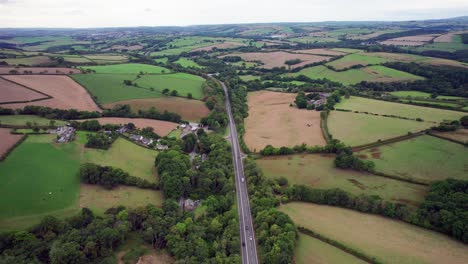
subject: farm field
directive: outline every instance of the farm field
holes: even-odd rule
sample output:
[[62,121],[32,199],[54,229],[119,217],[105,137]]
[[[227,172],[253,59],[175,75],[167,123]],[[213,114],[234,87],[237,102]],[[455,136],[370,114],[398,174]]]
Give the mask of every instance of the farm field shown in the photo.
[[195,68],[199,69],[204,67],[200,65],[194,61],[193,60],[182,57],[181,58],[174,62],[175,63],[180,65],[185,68]]
[[266,91],[250,92],[248,96],[249,116],[245,120],[245,127],[246,131],[244,140],[250,150],[259,151],[269,144],[277,147],[286,146],[293,146],[305,143],[311,146],[316,145],[326,145],[320,126],[320,112],[314,111],[302,110],[288,106],[295,101],[295,94],[290,94]]
[[281,177],[286,177],[290,185],[296,184],[309,186],[318,189],[328,189],[339,188],[354,195],[366,194],[367,195],[378,195],[384,200],[406,204],[414,209],[423,201],[428,189],[424,186],[383,177],[351,170],[344,170],[336,168],[334,164],[334,160],[335,156],[331,155],[307,154],[309,155],[293,155],[273,157],[267,157],[256,160],[257,164],[261,167],[266,177],[271,179],[275,179]]
[[[46,126],[50,125],[50,121],[49,119],[34,115],[0,115],[0,123],[3,125],[24,126],[26,126],[29,121],[31,124],[35,124],[39,126]],[[68,122],[60,120],[55,120],[55,125],[64,125]]]
[[394,38],[379,42],[384,45],[403,46],[407,46],[412,47],[417,46],[421,46],[427,43],[428,43],[438,36],[439,35],[430,34],[426,35],[423,35],[409,36]]
[[354,53],[347,55],[337,60],[328,63],[326,64],[332,66],[335,68],[339,70],[351,67],[357,65],[363,65],[363,66],[380,64],[391,61],[391,60],[383,58],[370,56],[365,53]]
[[68,74],[75,74],[80,73],[80,70],[72,68],[52,67],[0,67],[0,74],[9,74],[12,72],[10,71],[15,71],[14,74],[21,74],[26,72],[27,70],[27,74],[51,74],[55,75]]
[[19,141],[22,139],[23,135],[19,135],[11,134],[11,129],[7,128],[0,128],[0,139],[1,137],[0,146],[0,160],[2,160],[4,155]]
[[131,100],[119,101],[112,103],[105,104],[103,108],[111,108],[116,105],[123,104],[127,104],[131,106],[132,111],[136,112],[139,110],[147,110],[153,107],[160,111],[165,111],[174,112],[180,114],[183,120],[197,121],[204,117],[208,116],[210,110],[206,106],[204,102],[197,100],[192,100],[184,98],[176,97],[164,97],[162,98],[157,98],[137,99]]
[[324,66],[320,65],[318,66],[308,67],[303,69],[296,73],[291,74],[287,74],[287,76],[295,76],[304,75],[312,79],[320,79],[325,78],[333,81],[342,83],[346,85],[355,84],[362,81],[381,82],[398,81],[417,80],[422,78],[417,76],[404,72],[392,69],[382,66],[372,66],[359,69],[352,69],[340,72],[333,71]]
[[456,66],[459,67],[468,67],[468,64],[461,62],[453,60],[439,58],[429,57],[419,55],[411,54],[396,53],[380,52],[370,52],[365,54],[369,56],[377,57],[386,59],[391,60],[405,62],[413,62],[434,65]]
[[339,39],[334,37],[318,36],[306,36],[304,37],[291,38],[287,40],[294,42],[303,43],[305,44],[308,43],[325,43],[336,42],[340,42],[340,40]]
[[315,49],[296,50],[292,51],[298,53],[312,54],[317,55],[332,56],[332,57],[345,55],[348,53],[339,51],[328,49],[315,48]]
[[465,143],[465,144],[468,143],[468,129],[457,129],[459,130],[448,132],[432,132],[432,133],[437,135],[438,136],[449,139],[454,140],[458,142]]
[[30,56],[28,57],[22,57],[14,58],[0,59],[0,62],[5,62],[9,65],[16,65],[37,66],[46,66],[51,64],[54,62],[47,56]]
[[419,137],[358,152],[359,156],[365,159],[374,161],[376,167],[376,171],[391,175],[395,175],[406,178],[414,178],[427,181],[444,180],[442,179],[451,178],[468,180],[468,176],[467,172],[468,166],[468,150],[460,144],[455,143],[435,137],[425,135]]
[[295,263],[300,264],[342,263],[357,264],[363,264],[368,263],[340,249],[319,240],[313,237],[303,234],[299,234],[299,236],[295,252]]
[[358,97],[353,96],[348,99],[343,100],[335,106],[335,108],[352,110],[355,111],[366,112],[380,114],[393,115],[411,118],[421,118],[425,121],[437,122],[441,122],[445,120],[459,120],[465,113],[456,111],[439,109],[396,103]]
[[184,73],[174,73],[176,74],[156,75],[144,75],[140,78],[135,81],[141,87],[148,89],[152,88],[160,92],[165,89],[174,90],[178,91],[178,95],[186,97],[190,92],[194,99],[202,99],[203,95],[202,86],[205,81],[202,77]]
[[431,94],[425,92],[415,91],[393,91],[395,92],[390,92],[390,94],[399,97],[403,97],[403,98],[407,97],[420,98],[430,98]]
[[[179,125],[176,123],[166,121],[149,119],[139,118],[130,118],[108,117],[101,117],[103,118],[87,119],[90,120],[98,120],[101,125],[108,124],[122,125],[130,123],[134,123],[135,126],[139,128],[151,127],[155,130],[153,131],[162,137],[168,134]],[[81,120],[76,120],[79,121]]]
[[240,79],[244,81],[259,80],[260,78],[260,76],[248,75],[243,75],[238,77],[240,78]]
[[329,113],[328,122],[328,129],[333,138],[338,139],[351,146],[356,146],[405,135],[409,132],[415,133],[429,128],[435,124],[427,122],[420,122],[409,120],[364,114],[358,114],[350,112],[333,111]]
[[0,78],[0,103],[6,103],[23,102],[27,101],[38,100],[48,98],[46,95],[37,92],[2,78]]
[[272,52],[262,52],[240,53],[234,53],[226,55],[220,56],[220,58],[227,56],[237,56],[241,57],[245,61],[260,61],[264,64],[257,67],[271,69],[275,67],[284,67],[288,68],[288,64],[287,66],[284,61],[298,59],[302,60],[297,64],[291,65],[291,68],[296,68],[300,67],[317,62],[329,60],[329,57],[321,56],[317,55],[307,54],[292,53],[281,51],[276,51]]
[[161,208],[163,201],[162,192],[149,189],[140,189],[136,187],[126,186],[118,186],[111,190],[107,190],[102,187],[95,185],[81,184],[81,188],[79,202],[79,208],[87,207],[97,214],[102,215],[109,208],[122,205],[128,208],[133,208],[139,206],[144,206],[148,204],[152,204]]
[[211,51],[215,49],[229,49],[238,47],[243,46],[245,46],[245,44],[240,42],[223,42],[225,43],[211,45],[209,46],[192,49],[191,52],[202,51]]
[[159,66],[144,64],[130,63],[125,64],[106,65],[102,66],[86,66],[80,67],[80,69],[87,70],[93,70],[97,73],[118,74],[138,74],[143,71],[145,74],[155,74],[168,73],[172,72],[169,69]]
[[[145,148],[137,145],[123,138],[118,138],[108,150],[91,149],[85,148],[81,155],[82,155],[81,160],[84,162],[90,162],[105,166],[117,167],[129,173],[130,175],[145,179],[151,182],[156,182],[157,176],[154,165],[154,161],[158,153],[157,151]],[[84,133],[80,136],[85,137]]]
[[25,103],[17,103],[2,105],[2,107],[15,109],[30,105],[44,106],[53,108],[66,109],[75,109],[83,111],[102,111],[95,103],[85,89],[71,79],[67,76],[37,75],[5,75],[3,78],[17,83],[53,97],[50,99]]
[[342,208],[302,203],[290,203],[280,207],[280,210],[289,215],[297,225],[307,228],[327,237],[338,241],[354,249],[374,257],[379,261],[385,263],[456,263],[465,263],[468,256],[468,246],[452,239],[445,235],[414,226],[403,222]]
[[407,103],[423,104],[427,104],[437,106],[445,106],[450,107],[455,109],[461,107],[461,105],[455,103],[440,101],[433,101],[417,100],[412,100],[414,99],[409,100],[403,99],[399,101],[401,101]]

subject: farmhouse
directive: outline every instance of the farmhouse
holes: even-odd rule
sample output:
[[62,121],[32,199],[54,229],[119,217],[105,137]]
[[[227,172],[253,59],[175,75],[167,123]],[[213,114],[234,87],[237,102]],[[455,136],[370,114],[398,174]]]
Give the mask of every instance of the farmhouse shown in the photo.
[[72,141],[74,138],[76,130],[72,127],[68,126],[63,126],[49,132],[57,134],[57,142],[60,143],[64,143]]

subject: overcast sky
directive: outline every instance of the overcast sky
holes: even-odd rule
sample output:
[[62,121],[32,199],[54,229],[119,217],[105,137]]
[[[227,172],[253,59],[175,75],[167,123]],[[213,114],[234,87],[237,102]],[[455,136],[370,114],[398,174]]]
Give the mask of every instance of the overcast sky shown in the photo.
[[98,27],[139,26],[160,26],[175,25],[179,26],[201,24],[249,23],[268,22],[299,22],[369,20],[414,20],[451,17],[468,15],[468,0],[325,0],[169,0],[21,0],[0,0],[0,27]]

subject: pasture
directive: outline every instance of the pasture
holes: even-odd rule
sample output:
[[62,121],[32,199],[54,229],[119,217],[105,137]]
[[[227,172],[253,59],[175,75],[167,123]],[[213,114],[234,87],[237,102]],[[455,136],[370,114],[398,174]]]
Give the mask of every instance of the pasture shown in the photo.
[[202,99],[203,95],[202,86],[205,81],[202,77],[184,73],[174,73],[176,74],[156,75],[144,75],[140,78],[136,80],[136,84],[141,87],[148,89],[153,89],[156,91],[162,92],[164,89],[175,90],[178,92],[179,96],[187,97],[188,93],[192,94],[193,98],[198,99]]
[[441,122],[445,120],[459,120],[465,113],[456,111],[439,109],[396,103],[371,99],[353,96],[348,99],[344,99],[334,107],[336,108],[356,111],[380,114],[392,115],[410,118],[421,118],[425,121],[436,122]]
[[343,170],[335,167],[334,162],[335,155],[307,154],[309,155],[293,155],[273,157],[265,157],[256,161],[261,168],[267,178],[274,179],[281,177],[286,177],[290,185],[296,184],[309,186],[318,189],[328,189],[339,188],[356,196],[361,194],[372,195],[378,195],[383,199],[389,201],[403,203],[414,208],[418,206],[423,200],[427,192],[427,188],[423,186],[383,177],[351,170]]
[[220,56],[220,58],[227,56],[238,56],[242,58],[242,60],[249,62],[254,62],[259,61],[264,64],[257,67],[271,69],[275,67],[284,67],[288,68],[288,65],[285,64],[286,61],[291,60],[299,59],[301,61],[299,63],[289,66],[292,68],[296,68],[304,66],[308,64],[329,60],[329,57],[309,54],[292,53],[281,51],[276,51],[272,52],[261,52],[239,53],[234,53],[226,55]]
[[468,176],[467,172],[468,166],[468,150],[462,145],[428,135],[424,135],[419,137],[358,152],[359,156],[365,159],[374,161],[376,167],[376,171],[391,175],[396,175],[405,178],[414,178],[427,181],[443,180],[449,178],[468,180]]
[[185,68],[195,68],[199,69],[204,67],[200,65],[194,61],[193,60],[182,57],[173,63],[178,64]]
[[326,64],[332,66],[335,68],[339,70],[351,67],[357,65],[363,65],[363,66],[380,64],[391,61],[391,60],[383,58],[371,56],[366,55],[366,53],[353,53],[348,55],[347,55],[337,60],[328,63]]
[[289,106],[295,99],[295,94],[291,94],[266,91],[250,92],[248,96],[249,115],[245,120],[245,127],[246,131],[244,140],[250,150],[259,151],[269,144],[277,147],[298,145],[304,143],[311,146],[318,145],[326,145],[320,126],[320,112],[316,111],[311,111]]
[[[138,128],[152,127],[154,130],[154,132],[163,137],[170,133],[173,129],[177,128],[178,124],[172,122],[159,120],[139,118],[130,118],[108,117],[104,117],[100,118],[93,119],[99,121],[100,125],[109,124],[122,125],[132,123]],[[76,120],[79,121],[81,120]]]
[[342,250],[315,238],[304,234],[299,234],[297,245],[295,251],[295,263],[300,264],[330,263],[340,263],[359,264],[363,264],[367,263],[346,252]]
[[[0,115],[0,123],[3,125],[22,126],[26,126],[28,122],[39,126],[49,126],[51,120],[39,116],[33,115]],[[55,120],[55,125],[64,125],[68,122],[59,120]]]
[[131,100],[119,101],[112,103],[105,104],[103,108],[111,108],[115,106],[115,105],[124,104],[130,105],[133,112],[137,112],[140,110],[147,110],[153,107],[160,111],[166,111],[178,113],[184,120],[197,121],[204,117],[208,116],[210,110],[206,106],[204,102],[197,100],[192,100],[184,98],[176,97],[165,97],[161,98],[157,98],[137,99]]
[[351,146],[356,146],[405,135],[409,132],[415,133],[427,129],[434,125],[433,123],[424,122],[420,122],[409,120],[364,114],[360,114],[349,112],[333,111],[329,113],[328,122],[328,129],[333,138],[338,139]]
[[280,210],[289,215],[296,224],[316,232],[324,236],[340,242],[356,250],[377,258],[377,261],[385,263],[400,263],[404,264],[425,263],[465,263],[468,258],[468,246],[452,239],[445,235],[436,232],[421,228],[399,221],[375,215],[366,214],[347,209],[320,205],[301,203],[290,203],[280,207]]
[[32,105],[43,106],[62,109],[74,109],[84,111],[100,111],[100,109],[92,99],[85,89],[67,76],[51,75],[6,75],[2,77],[8,80],[30,88],[53,97],[50,99],[25,103],[16,103],[4,105],[2,107],[14,109],[21,108],[27,105]]
[[129,63],[124,64],[107,65],[99,66],[84,66],[79,69],[86,70],[92,70],[97,73],[118,74],[138,74],[142,72],[146,74],[155,74],[168,73],[172,72],[169,69],[159,66],[145,64]]
[[9,65],[16,65],[37,66],[46,66],[51,64],[54,62],[47,56],[30,56],[26,57],[22,57],[12,58],[0,59],[0,63],[2,61],[7,63]]

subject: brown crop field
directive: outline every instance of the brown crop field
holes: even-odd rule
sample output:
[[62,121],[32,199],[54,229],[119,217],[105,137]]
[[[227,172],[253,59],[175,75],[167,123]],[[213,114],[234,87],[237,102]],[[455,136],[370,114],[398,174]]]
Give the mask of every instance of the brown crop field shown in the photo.
[[10,129],[6,128],[0,128],[0,161],[7,152],[23,137],[23,135],[19,135],[13,134],[10,133]]
[[54,98],[28,103],[18,103],[3,105],[3,107],[14,109],[21,108],[27,105],[35,105],[63,109],[75,109],[83,111],[101,111],[84,88],[67,76],[37,75],[5,75],[3,78],[20,84],[38,91],[51,96]]
[[416,36],[409,36],[390,39],[383,41],[379,42],[382,44],[386,45],[405,46],[420,46],[425,44],[437,37],[439,35],[420,35]]
[[379,263],[399,263],[403,264],[426,263],[465,263],[468,258],[468,246],[445,235],[414,226],[403,222],[375,215],[361,213],[356,211],[335,207],[301,203],[290,203],[280,207],[280,210],[288,214],[297,225],[307,228],[324,236],[340,242],[351,248],[377,258]]
[[0,103],[16,102],[36,100],[40,99],[47,98],[47,96],[26,88],[17,84],[2,78],[0,78]]
[[316,55],[333,56],[339,56],[349,54],[347,53],[333,50],[316,48],[316,49],[297,50],[293,51],[295,53],[311,54]]
[[[73,74],[77,74],[81,72],[79,69],[67,68],[42,67],[0,67],[0,74],[45,74],[60,75]],[[17,72],[11,72],[12,70]]]
[[227,55],[220,56],[220,58],[227,56],[237,56],[241,57],[245,61],[260,61],[264,64],[258,67],[263,68],[271,69],[275,67],[287,67],[284,61],[298,59],[302,61],[299,63],[291,66],[291,68],[296,68],[304,66],[310,64],[323,61],[327,61],[331,58],[323,56],[308,54],[298,54],[290,53],[282,51],[276,51],[272,52],[262,52],[240,53],[235,53]]
[[[108,124],[122,125],[124,124],[131,123],[135,124],[135,126],[139,128],[152,127],[154,130],[154,132],[161,136],[165,136],[169,134],[173,130],[177,128],[178,124],[176,123],[165,121],[149,119],[139,118],[124,118],[105,117],[101,118],[97,118],[94,120],[98,120],[101,125]],[[80,121],[85,121],[83,120],[77,120]]]
[[449,139],[466,144],[468,143],[468,129],[457,129],[459,130],[448,132],[432,132],[436,135],[445,138]]
[[468,68],[468,65],[465,63],[453,60],[439,58],[427,57],[417,55],[409,54],[392,53],[382,52],[372,52],[370,53],[366,53],[367,56],[379,57],[393,60],[397,61],[408,62],[414,62],[435,65],[441,65],[461,67]]
[[137,99],[121,101],[105,104],[103,108],[111,108],[117,105],[121,105],[125,104],[130,105],[132,111],[136,112],[139,110],[147,110],[153,107],[160,111],[166,111],[173,112],[177,113],[181,115],[182,119],[186,120],[195,121],[199,120],[204,117],[208,116],[210,111],[206,106],[204,102],[197,100],[192,100],[184,98],[174,97],[166,97],[162,98],[155,98]]
[[248,94],[249,116],[245,120],[245,125],[246,131],[244,139],[250,150],[259,151],[270,144],[276,147],[287,146],[292,146],[304,143],[308,145],[323,145],[326,143],[323,137],[320,126],[320,113],[316,111],[302,110],[289,106],[295,99],[295,94],[266,91],[253,92]]
[[468,33],[468,31],[459,31],[457,32],[452,32],[445,34],[439,36],[434,39],[434,42],[439,43],[450,43],[454,42],[454,36],[461,34]]
[[214,48],[221,49],[226,49],[233,48],[241,46],[246,46],[242,43],[238,42],[223,42],[225,43],[216,44],[208,46],[198,48],[191,50],[191,52],[202,51],[210,51],[214,49]]

